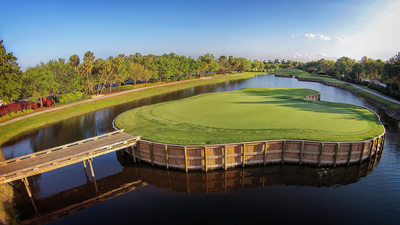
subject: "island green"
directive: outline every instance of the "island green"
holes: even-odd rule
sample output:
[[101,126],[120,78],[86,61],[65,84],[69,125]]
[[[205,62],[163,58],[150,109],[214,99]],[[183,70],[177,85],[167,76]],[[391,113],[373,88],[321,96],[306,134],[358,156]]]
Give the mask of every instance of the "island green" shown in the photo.
[[187,145],[233,143],[264,140],[295,139],[322,141],[363,141],[377,136],[383,133],[384,129],[376,114],[364,108],[356,106],[329,102],[306,100],[306,96],[317,94],[319,92],[308,89],[285,88],[247,88],[235,91],[222,92],[198,95],[190,98],[147,106],[128,111],[120,115],[115,122],[116,127],[125,129],[129,133],[135,135],[141,135],[143,139],[163,143]]

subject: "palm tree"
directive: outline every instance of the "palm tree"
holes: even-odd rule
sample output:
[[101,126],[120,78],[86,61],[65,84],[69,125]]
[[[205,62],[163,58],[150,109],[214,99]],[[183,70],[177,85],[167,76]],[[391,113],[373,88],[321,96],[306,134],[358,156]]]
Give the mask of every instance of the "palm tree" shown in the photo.
[[73,66],[76,72],[79,73],[78,66],[80,64],[80,60],[78,55],[75,54],[70,57],[69,61],[71,65],[72,66]]
[[87,86],[87,92],[88,94],[92,94],[90,82],[89,77],[91,74],[93,67],[95,57],[94,56],[93,52],[89,51],[87,51],[84,56],[83,69],[82,74],[86,74]]

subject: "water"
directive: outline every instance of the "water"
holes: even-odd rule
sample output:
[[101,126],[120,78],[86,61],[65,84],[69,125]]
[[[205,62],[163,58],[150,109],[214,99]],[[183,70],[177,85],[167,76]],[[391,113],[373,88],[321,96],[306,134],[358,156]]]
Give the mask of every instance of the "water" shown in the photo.
[[[140,106],[184,98],[203,93],[235,90],[247,87],[297,87],[314,89],[321,92],[321,100],[345,103],[367,107],[378,113],[387,130],[387,137],[384,150],[380,160],[347,167],[339,167],[326,177],[319,177],[312,167],[288,165],[279,165],[222,171],[217,171],[206,174],[197,172],[187,174],[179,171],[169,171],[140,164],[134,164],[120,153],[114,153],[95,158],[94,163],[96,183],[86,177],[81,163],[62,168],[29,178],[39,214],[44,217],[50,213],[68,207],[71,215],[52,220],[58,216],[41,220],[41,222],[54,220],[50,224],[114,224],[137,223],[153,224],[158,223],[176,224],[187,223],[202,224],[229,223],[233,224],[254,223],[259,221],[284,224],[292,223],[331,224],[345,223],[356,224],[398,224],[400,220],[400,137],[399,122],[388,117],[383,110],[345,90],[310,82],[300,82],[293,78],[280,78],[269,75],[256,77],[251,79],[201,86],[148,98],[101,110],[62,121],[17,137],[2,146],[3,155],[7,158],[15,157],[112,131],[112,120],[122,112]],[[23,220],[35,219],[35,212],[21,182],[15,182],[17,208]],[[71,205],[85,201],[89,207],[75,211]],[[99,195],[103,201],[89,201]]]

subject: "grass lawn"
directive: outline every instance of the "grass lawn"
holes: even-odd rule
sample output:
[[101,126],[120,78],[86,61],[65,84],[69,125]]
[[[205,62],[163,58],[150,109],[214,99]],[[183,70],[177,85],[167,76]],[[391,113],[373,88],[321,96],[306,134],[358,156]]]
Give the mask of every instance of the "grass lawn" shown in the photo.
[[217,83],[223,82],[227,80],[234,80],[251,78],[258,74],[267,74],[263,73],[250,72],[231,76],[217,76],[210,79],[189,80],[185,82],[172,83],[164,86],[156,86],[141,90],[139,90],[122,95],[117,96],[104,99],[100,99],[95,101],[74,106],[38,115],[11,123],[0,127],[0,144],[17,135],[40,127],[89,112],[124,103],[155,95],[162,94],[195,86]]
[[277,71],[276,74],[287,75],[295,75],[304,78],[308,78],[317,79],[329,82],[336,83],[346,83],[328,76],[323,76],[309,73],[305,71],[296,69],[281,69]]
[[361,141],[375,137],[381,134],[384,130],[377,116],[372,112],[360,107],[336,103],[304,100],[305,96],[318,93],[314,90],[291,88],[247,88],[236,91],[213,93],[200,95],[185,99],[146,106],[131,110],[120,115],[116,121],[116,126],[134,135],[142,135],[143,139],[172,144],[207,144],[230,143],[249,141],[283,139],[300,139],[324,141]]

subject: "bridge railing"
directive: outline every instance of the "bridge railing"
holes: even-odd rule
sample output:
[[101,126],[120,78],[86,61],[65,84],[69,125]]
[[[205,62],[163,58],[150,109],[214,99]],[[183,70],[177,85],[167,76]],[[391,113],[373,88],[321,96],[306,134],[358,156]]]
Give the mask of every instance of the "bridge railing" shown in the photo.
[[18,157],[14,158],[4,161],[0,162],[0,167],[3,166],[20,161],[32,158],[57,151],[85,143],[91,142],[97,140],[114,135],[119,134],[124,132],[124,128],[116,131],[101,135],[89,138],[59,146],[48,149],[31,154]]

